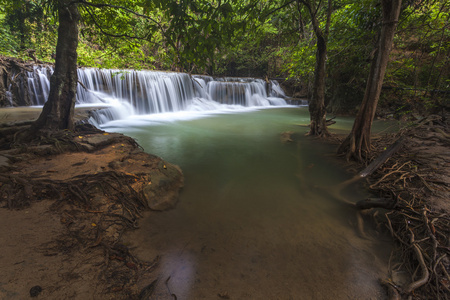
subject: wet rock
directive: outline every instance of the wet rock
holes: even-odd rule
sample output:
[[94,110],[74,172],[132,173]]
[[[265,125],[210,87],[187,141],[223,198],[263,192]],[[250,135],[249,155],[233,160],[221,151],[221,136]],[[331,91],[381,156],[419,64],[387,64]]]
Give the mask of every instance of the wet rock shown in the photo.
[[180,188],[183,184],[183,176],[181,171],[177,166],[161,161],[157,170],[153,170],[149,172],[151,182],[143,189],[144,195],[146,196],[150,209],[160,211],[171,209],[175,207],[178,201]]
[[283,143],[293,142],[292,135],[295,133],[292,131],[289,131],[281,133],[280,137],[280,141]]

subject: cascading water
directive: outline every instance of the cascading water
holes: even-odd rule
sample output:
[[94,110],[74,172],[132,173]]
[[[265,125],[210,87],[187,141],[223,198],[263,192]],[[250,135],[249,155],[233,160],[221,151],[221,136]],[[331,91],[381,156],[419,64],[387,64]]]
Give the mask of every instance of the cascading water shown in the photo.
[[[107,106],[108,108],[100,109],[93,112],[90,122],[97,125],[116,119],[122,119],[132,115],[144,115],[188,111],[213,111],[223,109],[237,109],[245,107],[261,107],[286,105],[284,93],[276,81],[265,81],[261,79],[247,78],[215,78],[208,76],[197,75],[191,76],[185,73],[180,73],[152,71],[118,70],[94,69],[87,68],[78,70],[77,105]],[[28,91],[33,105],[43,105],[49,94],[49,77],[53,72],[53,68],[36,66],[33,71],[28,73]]]
[[28,92],[32,101],[32,105],[43,105],[48,97],[50,87],[49,76],[53,71],[53,69],[49,67],[45,67],[43,68],[35,65],[32,72],[27,72],[28,78]]

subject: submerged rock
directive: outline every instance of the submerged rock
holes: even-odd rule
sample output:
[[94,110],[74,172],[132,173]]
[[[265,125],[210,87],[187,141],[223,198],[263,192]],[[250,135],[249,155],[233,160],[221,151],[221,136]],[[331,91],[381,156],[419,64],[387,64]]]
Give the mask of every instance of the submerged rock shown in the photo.
[[183,184],[183,180],[182,173],[178,166],[173,165],[163,161],[158,164],[159,169],[150,171],[150,178],[151,182],[143,189],[143,191],[148,201],[149,208],[153,210],[161,211],[174,208],[178,201],[178,187]]
[[292,131],[286,131],[288,132],[284,132],[280,134],[280,140],[282,143],[286,143],[293,142],[292,135],[295,133]]

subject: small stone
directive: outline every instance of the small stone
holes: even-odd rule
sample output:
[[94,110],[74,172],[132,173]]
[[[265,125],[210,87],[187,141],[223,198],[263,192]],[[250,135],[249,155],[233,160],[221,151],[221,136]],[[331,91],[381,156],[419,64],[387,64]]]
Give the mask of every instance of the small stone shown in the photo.
[[110,168],[116,170],[120,168],[121,166],[121,162],[119,161],[111,161],[108,165]]
[[30,290],[30,296],[33,297],[37,297],[42,291],[42,290],[41,286],[38,285],[33,287]]

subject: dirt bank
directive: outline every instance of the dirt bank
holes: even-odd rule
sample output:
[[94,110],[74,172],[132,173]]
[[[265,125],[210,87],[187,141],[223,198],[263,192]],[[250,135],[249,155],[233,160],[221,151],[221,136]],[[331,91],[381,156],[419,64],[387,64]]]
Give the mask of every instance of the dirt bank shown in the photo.
[[0,299],[25,299],[35,294],[41,299],[145,299],[152,292],[153,272],[159,260],[156,256],[153,261],[145,262],[134,257],[131,250],[121,242],[121,236],[127,230],[135,229],[142,211],[148,209],[159,210],[170,209],[176,205],[179,191],[183,184],[183,176],[179,168],[155,156],[145,153],[131,138],[118,134],[109,134],[88,126],[79,126],[76,132],[61,132],[41,139],[31,144],[15,144],[0,151],[0,249]]

